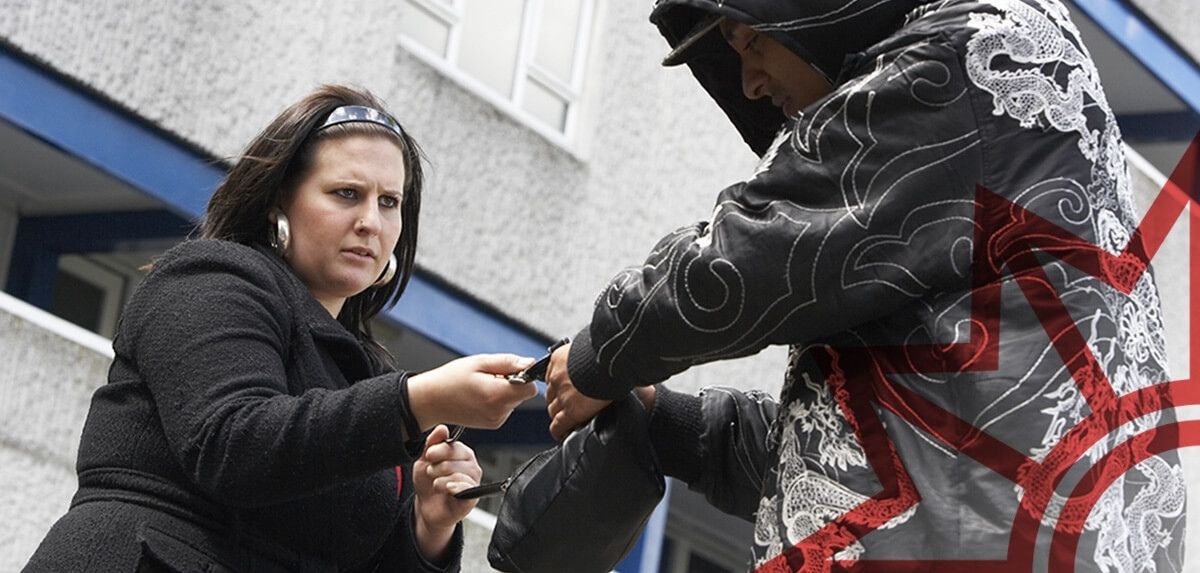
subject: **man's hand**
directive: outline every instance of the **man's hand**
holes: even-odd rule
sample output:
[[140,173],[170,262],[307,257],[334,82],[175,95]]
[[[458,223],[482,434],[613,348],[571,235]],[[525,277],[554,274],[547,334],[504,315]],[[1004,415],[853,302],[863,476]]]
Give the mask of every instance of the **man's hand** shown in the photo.
[[546,391],[547,410],[551,421],[549,429],[554,439],[561,441],[575,429],[587,423],[612,401],[595,399],[584,395],[577,390],[570,379],[567,367],[567,359],[571,345],[567,344],[559,348],[553,353],[546,375],[547,386]]

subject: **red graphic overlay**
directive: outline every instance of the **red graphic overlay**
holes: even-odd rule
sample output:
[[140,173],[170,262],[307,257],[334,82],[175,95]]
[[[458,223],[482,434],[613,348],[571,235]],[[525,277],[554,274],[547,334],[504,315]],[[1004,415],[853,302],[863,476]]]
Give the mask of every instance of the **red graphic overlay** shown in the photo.
[[[1155,412],[1200,403],[1200,351],[1200,199],[1200,137],[1199,133],[1136,229],[1124,251],[1115,255],[982,187],[977,188],[973,261],[970,340],[963,343],[852,348],[826,348],[818,359],[832,391],[882,487],[879,492],[758,568],[759,573],[802,571],[971,571],[975,573],[1033,571],[1039,532],[1052,497],[1072,467],[1098,442],[1126,423]],[[920,495],[888,437],[874,406],[878,405],[1021,487],[1024,493],[1012,526],[1005,560],[835,560],[832,556],[920,502]],[[1090,413],[1064,435],[1040,463],[913,391],[890,381],[888,374],[997,371],[1000,359],[1001,280],[1015,280],[1089,407]],[[1181,215],[1189,205],[1189,377],[1158,384],[1118,396],[1035,254],[1054,257],[1129,295]],[[1153,455],[1200,444],[1200,420],[1170,422],[1134,436],[1115,447],[1086,472],[1069,494],[1054,523],[1047,567],[1053,571],[1074,571],[1075,555],[1085,520],[1107,487],[1135,465]],[[847,388],[847,380],[855,380],[854,389]]]

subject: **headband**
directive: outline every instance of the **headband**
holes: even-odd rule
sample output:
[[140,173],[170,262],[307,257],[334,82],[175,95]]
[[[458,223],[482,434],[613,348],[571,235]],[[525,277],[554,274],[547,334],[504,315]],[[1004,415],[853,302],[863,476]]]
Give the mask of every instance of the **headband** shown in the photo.
[[388,129],[403,140],[404,136],[403,130],[398,122],[387,114],[373,108],[359,105],[346,105],[334,109],[327,118],[315,131],[318,132],[332,126],[346,123],[359,122],[375,123]]

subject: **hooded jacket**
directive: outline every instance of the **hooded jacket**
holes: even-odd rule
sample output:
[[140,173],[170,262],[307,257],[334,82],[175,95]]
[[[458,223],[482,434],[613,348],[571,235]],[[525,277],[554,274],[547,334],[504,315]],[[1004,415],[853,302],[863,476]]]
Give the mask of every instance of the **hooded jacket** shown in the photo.
[[[719,387],[690,397],[660,387],[651,430],[663,467],[723,510],[755,521],[753,566],[763,571],[824,570],[836,559],[927,570],[934,559],[1000,565],[1002,569],[1055,568],[1074,558],[1079,570],[1172,571],[1182,567],[1184,484],[1176,458],[1143,433],[1171,420],[1159,383],[1167,380],[1159,299],[1153,277],[1135,257],[1118,258],[1137,226],[1120,134],[1088,52],[1059,0],[810,0],[662,0],[650,17],[674,47],[705,13],[717,13],[747,24],[783,44],[834,81],[834,91],[790,119],[764,101],[745,99],[737,55],[714,33],[687,64],[762,160],[749,179],[720,191],[711,218],[676,230],[658,242],[644,263],[625,269],[601,292],[590,323],[576,338],[569,355],[569,375],[582,393],[609,400],[702,363],[751,355],[773,343],[791,346],[789,362],[779,400]],[[1050,562],[1045,555],[1056,525],[1061,538],[1079,537],[1074,552],[1057,542]],[[1093,466],[1109,487],[1092,487],[1080,477]]]

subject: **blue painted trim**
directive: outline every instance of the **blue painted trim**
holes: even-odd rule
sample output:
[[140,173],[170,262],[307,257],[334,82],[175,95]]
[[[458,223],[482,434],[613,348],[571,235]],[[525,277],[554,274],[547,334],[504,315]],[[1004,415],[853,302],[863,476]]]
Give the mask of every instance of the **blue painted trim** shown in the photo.
[[1184,102],[1196,113],[1200,113],[1200,68],[1192,59],[1163,37],[1157,29],[1146,22],[1145,17],[1121,0],[1072,0],[1075,4]]
[[52,304],[59,256],[63,254],[113,251],[122,241],[141,240],[155,238],[183,237],[191,230],[192,224],[186,219],[166,210],[94,213],[62,216],[24,217],[18,222],[6,291],[44,310],[49,310]]
[[6,79],[0,83],[0,117],[127,183],[165,202],[172,210],[194,217],[203,213],[207,200],[224,176],[224,169],[165,137],[149,127],[16,56],[0,48],[0,76]]
[[[0,49],[0,118],[87,162],[159,200],[179,214],[196,220],[202,215],[209,197],[224,176],[224,168],[119,110],[1,46]],[[418,274],[414,277],[400,303],[383,317],[415,330],[457,353],[513,352],[538,358],[551,341],[534,335],[491,310]]]
[[661,563],[667,517],[668,515],[673,481],[668,479],[666,483],[666,489],[662,500],[652,515],[643,534],[642,542],[643,546],[639,569],[640,573],[656,573]]
[[5,291],[45,311],[50,311],[53,305],[54,287],[57,275],[59,253],[48,250],[34,248],[19,248],[27,243],[20,242],[24,239],[18,231],[18,238],[14,243],[18,248],[14,248],[10,262],[10,270]]
[[1143,114],[1122,114],[1117,116],[1117,121],[1120,127],[1123,139],[1129,143],[1184,142],[1190,141],[1200,129],[1200,115],[1185,111],[1181,112],[1147,113]]
[[613,570],[619,573],[656,573],[659,569],[665,532],[665,525],[669,506],[672,481],[668,479],[663,497],[648,520],[647,524],[633,549]]
[[477,304],[425,278],[414,276],[397,305],[386,312],[386,316],[407,327],[417,331],[450,350],[463,355],[483,353],[510,352],[537,358],[542,356],[551,341],[532,334],[506,320],[501,320],[484,310]]
[[484,445],[526,445],[550,448],[556,444],[549,432],[550,419],[540,400],[535,399],[536,407],[522,407],[515,410],[499,431],[466,429],[462,438],[463,442],[473,447]]
[[40,247],[60,253],[81,253],[113,251],[123,243],[139,240],[184,237],[192,231],[194,224],[186,218],[167,210],[148,210],[150,211],[102,212],[69,215],[24,217],[19,220],[18,237],[26,236],[36,241]]

